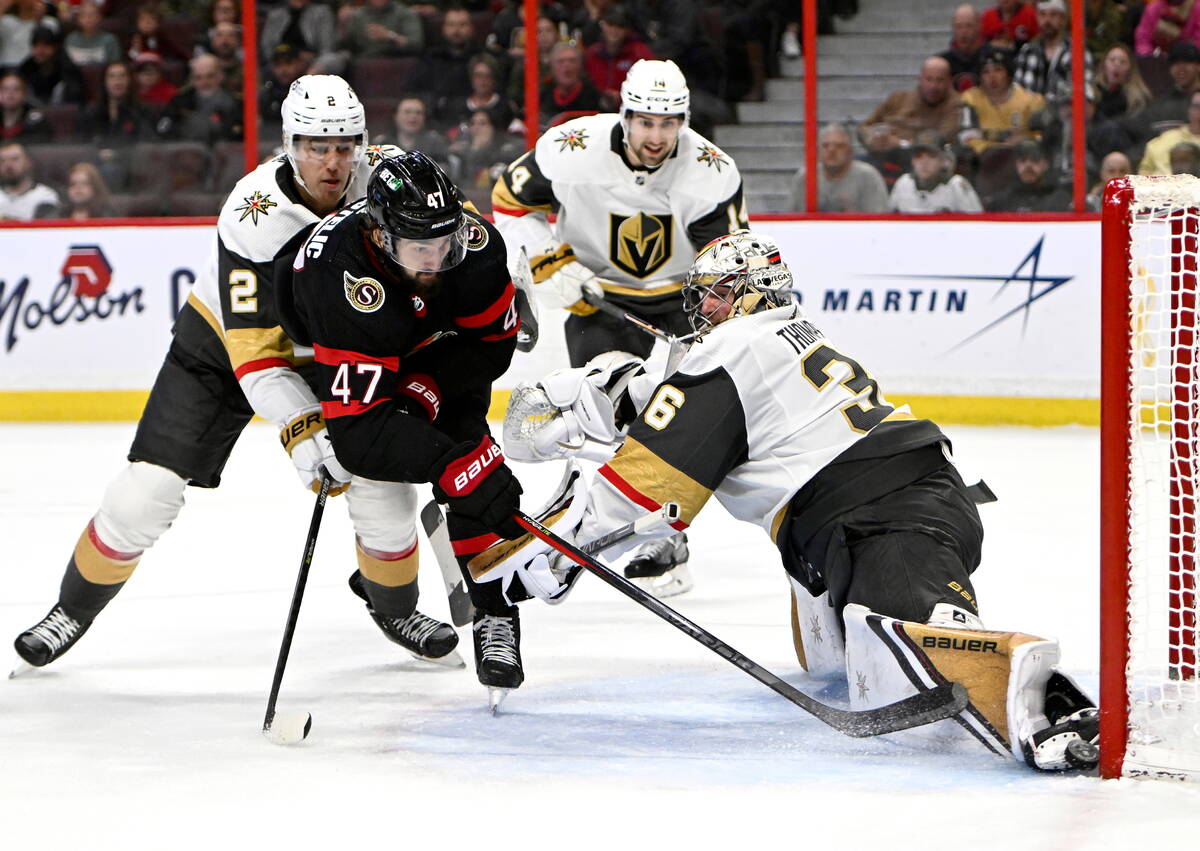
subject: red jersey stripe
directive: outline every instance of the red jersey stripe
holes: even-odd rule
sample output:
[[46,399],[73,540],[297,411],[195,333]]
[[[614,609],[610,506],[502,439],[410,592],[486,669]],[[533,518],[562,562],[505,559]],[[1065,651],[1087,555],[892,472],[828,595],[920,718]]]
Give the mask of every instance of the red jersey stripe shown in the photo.
[[508,216],[519,217],[529,214],[532,210],[520,208],[507,208],[493,203],[493,212],[499,212]]
[[348,350],[328,348],[314,342],[314,358],[317,363],[329,366],[337,366],[343,363],[370,363],[379,364],[389,371],[398,372],[400,361],[399,356],[383,357],[373,356]]
[[500,297],[490,306],[481,312],[470,316],[455,317],[454,321],[459,327],[470,328],[478,328],[489,324],[510,308],[515,297],[515,288],[510,280]]
[[[598,473],[617,489],[620,493],[632,502],[648,511],[653,512],[661,510],[662,506],[656,501],[640,492],[621,477],[606,464],[599,469]],[[679,519],[669,525],[679,531],[684,531],[689,525]]]
[[521,324],[519,320],[518,321],[517,326],[508,331],[499,334],[485,335],[479,338],[483,341],[495,341],[505,339],[514,335],[519,331]]
[[337,401],[321,401],[322,416],[326,419],[359,415],[384,402],[392,401],[390,397],[381,397],[365,405],[357,400],[347,404]]
[[240,379],[251,373],[275,367],[293,368],[294,364],[286,359],[276,358],[264,358],[248,362],[235,369],[235,378]]
[[488,534],[460,540],[452,540],[452,549],[456,556],[473,555],[481,552],[502,539],[498,536],[489,532]]

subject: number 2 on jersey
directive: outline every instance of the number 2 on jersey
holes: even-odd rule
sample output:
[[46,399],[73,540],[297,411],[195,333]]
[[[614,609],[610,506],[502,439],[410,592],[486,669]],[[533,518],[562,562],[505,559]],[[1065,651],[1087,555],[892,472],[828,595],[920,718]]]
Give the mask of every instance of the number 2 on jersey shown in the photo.
[[842,355],[823,343],[804,356],[801,363],[804,376],[818,391],[822,389],[833,379],[828,370],[832,364],[840,363],[850,368],[851,375],[838,383],[857,395],[868,389],[867,399],[846,403],[840,409],[853,430],[864,433],[877,425],[893,412],[894,407],[880,402],[878,384],[857,361]]

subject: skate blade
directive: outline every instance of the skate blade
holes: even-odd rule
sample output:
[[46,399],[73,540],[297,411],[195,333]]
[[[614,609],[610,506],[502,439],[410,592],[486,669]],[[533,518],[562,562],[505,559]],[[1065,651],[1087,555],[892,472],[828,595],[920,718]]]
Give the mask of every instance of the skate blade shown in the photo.
[[412,651],[408,651],[414,659],[435,665],[450,668],[461,668],[465,667],[465,663],[462,657],[456,649],[452,649],[450,652],[440,657],[432,657],[421,655]]
[[292,745],[297,744],[306,739],[311,730],[312,722],[312,714],[305,712],[278,713],[272,721],[269,727],[263,729],[263,734],[270,742],[280,745]]
[[685,563],[681,563],[669,571],[658,576],[630,578],[630,581],[649,593],[660,599],[681,595],[691,590],[695,586]]
[[34,666],[32,666],[19,657],[18,658],[8,676],[9,679],[15,679],[34,670]]
[[492,715],[495,716],[500,705],[505,699],[510,689],[494,687],[488,687],[488,694],[489,710]]

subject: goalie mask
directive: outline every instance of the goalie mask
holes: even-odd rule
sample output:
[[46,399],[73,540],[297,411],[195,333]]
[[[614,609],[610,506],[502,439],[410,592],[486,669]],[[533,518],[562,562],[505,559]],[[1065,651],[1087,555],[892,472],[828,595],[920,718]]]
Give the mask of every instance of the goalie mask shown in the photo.
[[457,266],[464,258],[467,250],[469,225],[458,190],[439,166],[421,152],[413,151],[381,161],[368,181],[365,213],[371,224],[381,230],[379,246],[388,259],[412,273],[437,273]]
[[783,261],[777,244],[769,237],[746,230],[739,230],[711,241],[698,254],[685,280],[683,290],[684,306],[694,331],[701,333],[729,318],[794,303],[792,274]]
[[307,190],[301,175],[298,159],[306,155],[301,143],[306,140],[335,139],[350,139],[351,174],[364,155],[368,142],[364,107],[349,84],[341,78],[333,75],[304,75],[293,82],[281,108],[283,146],[297,182]]

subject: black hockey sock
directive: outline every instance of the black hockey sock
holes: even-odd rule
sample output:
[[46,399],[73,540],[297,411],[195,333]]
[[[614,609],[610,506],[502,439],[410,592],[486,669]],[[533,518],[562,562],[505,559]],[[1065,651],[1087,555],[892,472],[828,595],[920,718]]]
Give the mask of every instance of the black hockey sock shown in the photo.
[[60,586],[59,603],[67,614],[79,621],[85,623],[92,621],[119,592],[125,583],[101,584],[92,582],[84,578],[76,566],[75,558],[71,557]]

